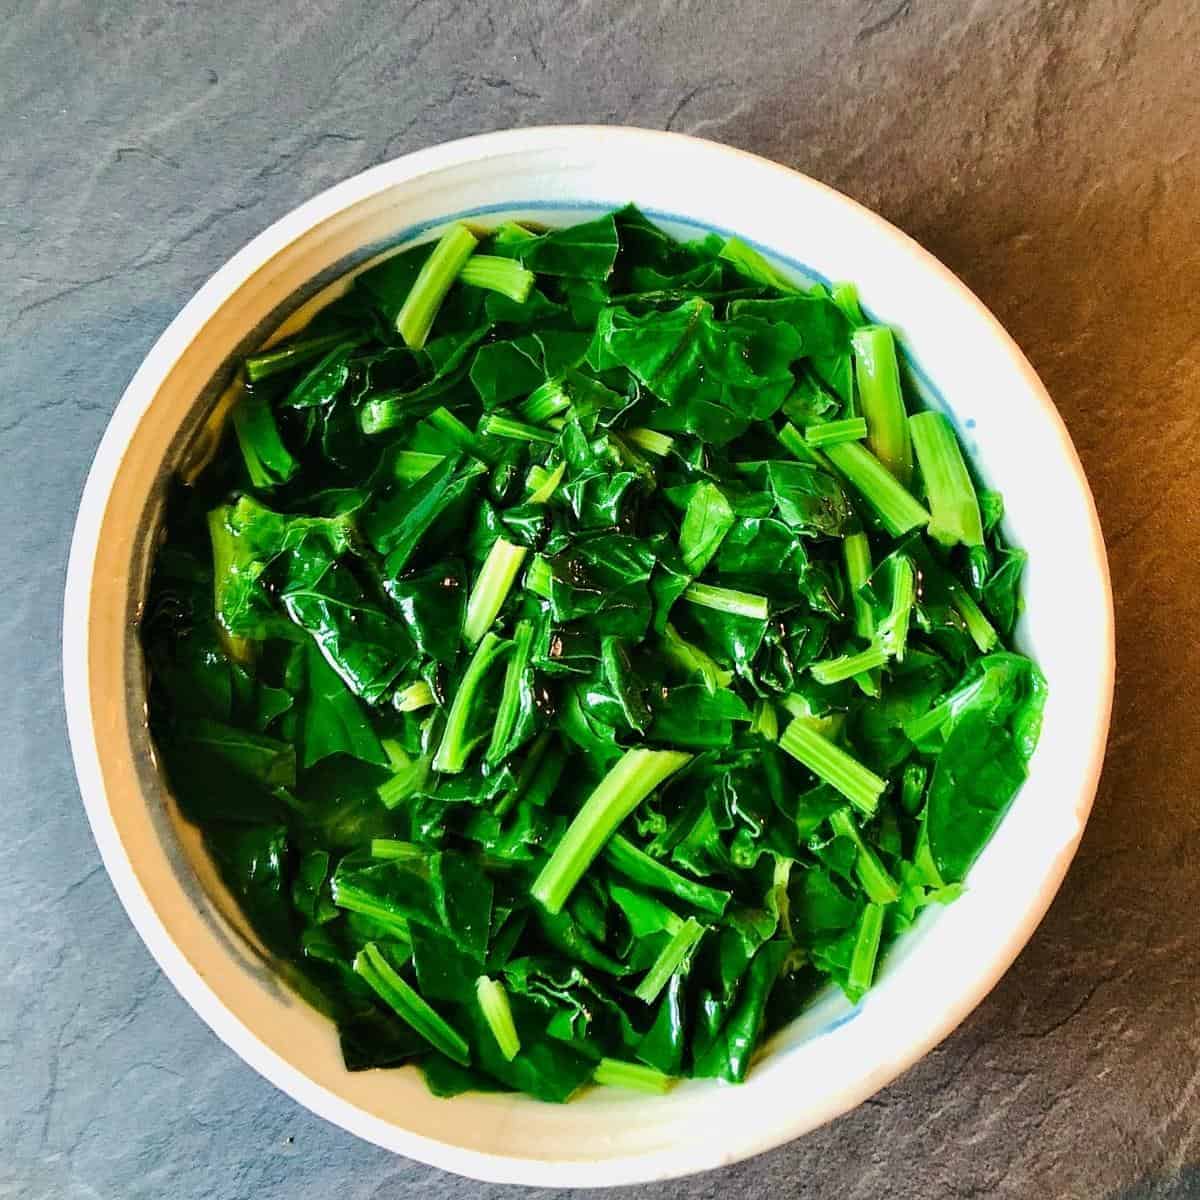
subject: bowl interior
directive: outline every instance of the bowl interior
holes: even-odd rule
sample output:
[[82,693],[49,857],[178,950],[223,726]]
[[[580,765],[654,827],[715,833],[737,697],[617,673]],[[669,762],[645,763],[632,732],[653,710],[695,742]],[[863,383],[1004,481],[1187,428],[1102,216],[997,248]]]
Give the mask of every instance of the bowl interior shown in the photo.
[[[435,1164],[488,1179],[562,1185],[644,1180],[719,1165],[781,1142],[848,1108],[891,1079],[959,1022],[1007,967],[1048,905],[1078,841],[1098,775],[1111,692],[1111,612],[1104,555],[1093,506],[1069,439],[1030,367],[994,321],[954,278],[904,236],[843,197],[780,167],[709,143],[637,131],[545,129],[470,139],[376,168],[319,197],[280,222],[224,267],[170,327],[132,382],[103,443],[85,494],[70,571],[64,640],[69,721],[84,798],[110,873],[142,936],[189,1002],[240,1055],[304,1104],[365,1138]],[[856,1009],[831,992],[777,1038],[740,1088],[690,1081],[662,1099],[597,1089],[561,1109],[517,1096],[470,1095],[443,1102],[430,1096],[415,1069],[348,1074],[331,1026],[277,980],[257,951],[190,827],[179,820],[155,766],[145,723],[145,689],[136,626],[168,477],[186,458],[228,381],[233,361],[284,325],[292,328],[334,295],[349,272],[388,248],[431,237],[452,218],[485,224],[523,218],[554,226],[581,220],[631,200],[677,236],[736,232],[796,279],[853,279],[871,315],[898,328],[916,388],[954,419],[982,477],[1006,496],[1006,534],[1031,554],[1017,644],[1039,661],[1050,683],[1043,733],[1028,780],[955,905],[934,911],[889,955],[876,987]]]

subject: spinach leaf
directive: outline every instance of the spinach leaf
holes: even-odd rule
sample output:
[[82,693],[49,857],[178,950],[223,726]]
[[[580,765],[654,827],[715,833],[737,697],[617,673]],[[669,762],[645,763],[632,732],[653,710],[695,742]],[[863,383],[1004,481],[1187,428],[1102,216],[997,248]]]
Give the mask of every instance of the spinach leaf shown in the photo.
[[344,753],[376,765],[386,765],[388,760],[377,736],[361,706],[336,672],[327,663],[315,643],[310,643],[303,652],[305,678],[304,689],[299,707],[299,728],[296,735],[300,750],[300,764],[307,769],[331,754]]

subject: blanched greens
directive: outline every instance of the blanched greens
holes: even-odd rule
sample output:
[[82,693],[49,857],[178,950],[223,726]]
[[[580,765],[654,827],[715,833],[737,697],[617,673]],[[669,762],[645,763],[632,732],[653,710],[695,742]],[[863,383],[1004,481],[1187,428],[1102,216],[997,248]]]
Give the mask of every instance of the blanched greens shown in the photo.
[[156,746],[183,814],[199,826],[227,885],[287,977],[336,1022],[349,1069],[418,1063],[435,1093],[505,1088],[560,1102],[589,1082],[659,1092],[681,1075],[743,1080],[761,1043],[831,981],[855,1001],[870,987],[888,946],[928,904],[951,901],[1022,781],[1037,739],[1045,684],[1034,663],[1010,649],[1025,555],[1003,542],[999,497],[977,488],[948,419],[912,409],[892,332],[865,320],[852,287],[799,289],[740,240],[680,244],[631,208],[562,230],[451,228],[439,242],[404,251],[367,271],[301,333],[246,360],[229,433],[199,480],[173,494],[143,624]]

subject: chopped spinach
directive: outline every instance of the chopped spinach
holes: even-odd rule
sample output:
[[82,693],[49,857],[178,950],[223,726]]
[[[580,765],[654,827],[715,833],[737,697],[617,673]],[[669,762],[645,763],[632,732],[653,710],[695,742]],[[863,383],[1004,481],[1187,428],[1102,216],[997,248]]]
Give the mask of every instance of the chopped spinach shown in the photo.
[[348,1070],[418,1063],[436,1094],[506,1088],[561,1102],[589,1083],[660,1092],[685,1075],[742,1081],[764,1039],[830,981],[857,1001],[892,943],[927,904],[951,902],[1025,777],[1038,735],[1046,684],[1034,663],[1011,648],[1025,555],[1002,538],[1000,497],[977,487],[950,423],[906,394],[894,334],[864,317],[852,286],[799,288],[737,238],[680,244],[629,208],[562,230],[451,228],[439,243],[403,251],[364,273],[303,332],[246,360],[229,435],[200,479],[173,492],[143,622],[153,734],[180,806],[283,973],[336,1021]]

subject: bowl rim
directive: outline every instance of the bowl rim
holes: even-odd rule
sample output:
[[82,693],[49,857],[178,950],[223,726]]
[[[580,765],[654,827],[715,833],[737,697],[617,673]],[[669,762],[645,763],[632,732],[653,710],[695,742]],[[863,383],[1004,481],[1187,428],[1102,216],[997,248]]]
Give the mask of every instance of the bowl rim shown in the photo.
[[1077,826],[986,973],[978,975],[932,1031],[856,1087],[833,1092],[820,1110],[800,1111],[790,1124],[771,1123],[757,1139],[747,1139],[719,1160],[732,1163],[770,1149],[839,1116],[900,1075],[948,1035],[979,1004],[1014,961],[1047,911],[1075,854],[1093,803],[1107,743],[1115,672],[1115,641],[1111,579],[1095,502],[1066,426],[1031,364],[998,320],[953,272],[901,230],[850,197],[794,169],[734,147],[678,133],[609,125],[550,125],[470,136],[420,150],[371,167],[325,190],[278,219],[235,254],[207,280],[160,335],[127,386],[105,430],[83,488],[68,561],[63,616],[63,682],[68,732],[81,796],[104,865],[123,907],[145,945],[185,1001],[240,1058],[303,1106],[359,1137],[431,1165],[492,1182],[591,1187],[678,1177],[716,1164],[696,1164],[671,1151],[613,1156],[602,1163],[508,1157],[474,1150],[414,1133],[366,1113],[322,1087],[266,1045],[231,1010],[175,944],[136,875],[109,807],[91,698],[89,659],[91,596],[104,517],[129,440],[180,355],[238,287],[298,236],[360,200],[428,172],[519,151],[550,148],[571,140],[626,139],[631,143],[695,143],[805,181],[906,247],[925,272],[938,276],[983,323],[1018,371],[1072,472],[1071,484],[1084,500],[1091,532],[1089,551],[1104,602],[1101,684],[1087,770],[1078,787]]

